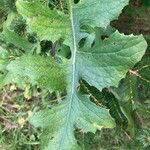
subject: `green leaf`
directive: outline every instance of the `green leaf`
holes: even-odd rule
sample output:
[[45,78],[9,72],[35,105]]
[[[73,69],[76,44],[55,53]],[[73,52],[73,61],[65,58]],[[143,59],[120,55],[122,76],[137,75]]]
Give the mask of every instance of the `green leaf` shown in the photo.
[[15,17],[16,17],[18,16],[14,13],[10,13],[7,17],[7,19],[3,24],[3,31],[0,35],[0,39],[2,39],[2,40],[10,43],[17,47],[22,49],[26,51],[26,52],[30,52],[34,50],[36,46],[36,45],[31,43],[26,39],[20,36],[16,33],[10,28],[12,22]]
[[[150,116],[150,109],[148,104],[147,101],[149,101],[150,97],[150,78],[149,76],[150,66],[148,65],[150,61],[149,57],[150,56],[146,53],[141,61],[137,64],[130,74],[129,73],[123,81],[119,84],[118,88],[112,88],[111,90],[119,100],[120,101],[120,105],[124,113],[128,120],[128,126],[127,130],[131,136],[135,136],[136,134],[137,129],[139,129],[142,125],[142,124],[139,119],[135,119],[135,118],[139,118],[141,117],[146,120],[146,118],[149,118]],[[135,75],[134,73],[135,71]]]
[[111,0],[80,0],[77,4],[73,5],[73,15],[75,19],[73,19],[81,25],[88,25],[86,24],[96,27],[94,26],[106,28],[110,23],[110,21],[117,19],[122,10],[122,8],[128,4],[128,0],[114,0],[113,2],[113,6],[112,3],[109,1]]
[[70,40],[71,34],[70,21],[68,16],[62,13],[55,10],[51,10],[45,7],[39,2],[27,2],[22,0],[18,0],[16,3],[17,9],[20,14],[26,19],[29,26],[32,30],[32,31],[36,32],[40,39],[41,40],[50,40],[54,42],[60,38],[65,39],[65,43],[69,44],[71,42]]
[[11,43],[17,47],[22,49],[26,51],[27,52],[31,52],[34,48],[35,50],[35,45],[31,43],[30,44],[28,40],[21,37],[16,33],[15,32],[10,30],[11,29],[5,28],[5,31],[4,29],[1,35],[1,38],[5,41]]
[[49,90],[56,91],[64,90],[66,88],[67,84],[66,80],[67,74],[66,67],[62,64],[57,63],[53,58],[45,58],[41,56],[36,55],[30,56],[32,55],[25,55],[21,57],[20,57],[15,60],[10,62],[10,63],[7,67],[7,69],[12,80],[12,82],[16,83],[22,86],[23,87],[30,83],[33,85],[37,85],[42,88],[45,88]]
[[96,40],[96,41],[95,45],[91,48],[83,47],[85,48],[80,49],[77,51],[76,58],[77,58],[76,62],[76,66],[78,74],[78,76],[83,78],[85,80],[91,85],[93,85],[99,89],[101,90],[105,87],[115,86],[116,87],[121,79],[124,78],[128,70],[134,66],[135,62],[136,62],[140,61],[145,52],[145,50],[147,46],[147,44],[144,39],[143,36],[134,36],[132,35],[126,36],[116,31],[116,32],[112,34],[107,38],[103,40]]
[[[91,47],[83,46],[83,48],[79,48],[79,41],[84,37],[88,37],[90,33],[86,30],[90,26],[97,36],[97,29],[93,27],[107,27],[111,20],[116,19],[123,8],[128,2],[128,0],[117,0],[113,1],[113,5],[107,0],[80,0],[78,4],[74,4],[73,0],[68,0],[68,13],[64,14],[56,10],[51,10],[43,6],[39,3],[33,2],[27,2],[22,0],[18,0],[16,4],[18,12],[26,19],[29,26],[33,31],[37,33],[41,40],[45,39],[53,41],[58,40],[61,38],[71,47],[72,54],[70,66],[68,69],[70,74],[63,74],[68,76],[66,78],[68,84],[67,89],[67,98],[59,104],[51,109],[46,110],[35,113],[30,120],[33,125],[43,128],[45,136],[43,140],[47,137],[47,139],[43,145],[43,149],[54,150],[75,150],[80,149],[74,135],[74,130],[77,128],[81,129],[85,132],[94,132],[102,127],[109,128],[113,128],[115,124],[107,109],[98,107],[90,101],[88,96],[82,96],[78,90],[79,84],[79,80],[82,78],[88,82],[91,85],[101,90],[105,87],[117,86],[120,80],[124,78],[129,69],[137,62],[141,59],[145,51],[147,44],[142,36],[134,36],[132,35],[126,36],[117,32],[110,34],[108,38],[103,39],[98,35],[95,39],[95,43]],[[58,77],[56,73],[61,72],[59,69],[51,77]],[[24,66],[31,66],[27,62]],[[21,64],[19,62],[14,68]],[[23,68],[21,71],[28,70]],[[31,69],[29,74],[32,74]],[[13,67],[9,67],[10,70]],[[26,72],[22,73],[26,75]],[[89,38],[86,39],[88,42]],[[36,75],[37,71],[34,75]]]
[[3,49],[5,48],[0,47],[0,89],[4,86],[9,83],[7,77],[7,73],[6,68],[9,63],[9,52],[8,54],[7,50]]
[[[61,104],[59,106],[52,108],[54,109],[49,109],[40,111],[33,116],[30,122],[36,126],[37,127],[41,127],[45,129],[49,128],[47,135],[49,139],[46,144],[42,149],[46,149],[57,150],[63,149],[73,150],[80,149],[78,146],[74,136],[74,132],[75,128],[73,127],[77,127],[79,128],[85,132],[89,131],[95,133],[96,129],[100,129],[103,127],[108,127],[112,128],[115,124],[113,118],[112,120],[108,110],[104,108],[99,109],[99,107],[94,104],[95,103],[90,102],[89,97],[80,95],[74,94],[72,105],[69,104],[69,101],[65,101]],[[66,115],[68,119],[66,121]],[[70,105],[70,107],[67,106]],[[70,113],[67,112],[69,111]]]
[[[97,26],[98,27],[107,27],[112,20],[117,19],[117,18],[121,12],[123,7],[127,5],[129,0],[117,0],[113,1],[113,6],[112,3],[111,4],[109,0],[101,0],[103,1],[95,0],[80,0],[78,4],[74,4],[72,0],[67,0],[68,2],[68,6],[70,2],[71,9],[70,16],[67,14],[62,14],[64,13],[57,11],[59,10],[51,10],[48,8],[44,7],[41,3],[37,2],[27,2],[22,0],[18,0],[16,3],[17,9],[20,14],[26,19],[29,26],[33,31],[37,33],[41,40],[50,40],[54,42],[55,41],[60,38],[64,39],[65,40],[65,44],[69,45],[73,44],[72,37],[73,36],[71,30],[70,18],[72,15],[72,21],[74,28],[75,26],[76,34],[76,40],[79,40],[78,41],[82,38],[88,36],[87,32],[85,32],[82,28],[82,30],[79,28],[85,25],[90,25],[93,27]],[[70,12],[70,8],[68,8],[69,10]]]

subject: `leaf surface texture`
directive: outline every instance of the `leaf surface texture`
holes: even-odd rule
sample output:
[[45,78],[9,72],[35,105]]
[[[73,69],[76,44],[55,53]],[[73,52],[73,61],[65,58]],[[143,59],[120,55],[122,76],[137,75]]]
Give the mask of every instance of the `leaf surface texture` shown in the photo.
[[[50,137],[46,140],[43,140],[42,149],[49,150],[76,150],[80,149],[75,138],[74,133],[75,129],[78,128],[85,132],[93,132],[103,127],[108,128],[112,128],[115,126],[115,122],[110,115],[108,110],[100,107],[90,101],[89,96],[84,96],[78,91],[79,81],[81,78],[87,81],[90,85],[94,86],[101,91],[104,87],[117,86],[120,80],[124,78],[129,69],[133,67],[133,65],[141,59],[145,51],[147,44],[142,36],[136,36],[130,35],[128,36],[121,34],[117,31],[110,34],[107,38],[103,39],[101,37],[97,32],[96,27],[106,28],[112,20],[116,19],[121,12],[124,6],[128,4],[128,0],[114,0],[112,4],[109,0],[81,0],[76,4],[71,0],[67,0],[68,6],[68,13],[66,14],[57,10],[51,10],[42,5],[38,2],[30,2],[21,0],[17,0],[16,5],[18,11],[26,20],[29,27],[32,31],[36,32],[40,40],[48,40],[55,41],[63,38],[65,44],[70,46],[72,54],[71,58],[66,65],[66,61],[61,65],[56,63],[54,60],[42,60],[41,56],[35,56],[23,57],[12,62],[7,68],[14,76],[14,80],[21,80],[25,75],[29,77],[33,84],[42,85],[54,90],[61,89],[61,84],[66,85],[67,89],[67,98],[51,109],[42,110],[34,114],[30,121],[34,125],[44,129],[43,138]],[[94,44],[90,46],[85,44],[82,48],[79,46],[79,42],[82,38],[86,38],[87,41],[92,34],[96,35],[95,36]],[[92,28],[92,33],[88,31],[88,27]],[[44,74],[45,82],[41,81]],[[17,75],[12,72],[16,69]]]

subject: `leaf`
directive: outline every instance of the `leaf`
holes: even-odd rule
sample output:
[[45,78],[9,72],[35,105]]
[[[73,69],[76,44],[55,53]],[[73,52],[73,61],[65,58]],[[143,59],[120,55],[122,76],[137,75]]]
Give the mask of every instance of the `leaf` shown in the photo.
[[73,5],[73,10],[74,14],[73,15],[76,21],[82,25],[88,25],[86,24],[96,27],[94,26],[105,28],[110,24],[110,21],[117,19],[117,18],[121,12],[123,7],[127,5],[128,4],[128,0],[114,0],[112,5],[109,0],[80,0],[77,4]]
[[72,31],[70,21],[72,15],[72,21],[74,28],[75,26],[76,34],[76,40],[78,41],[82,38],[88,36],[87,32],[84,31],[79,28],[85,25],[92,25],[92,27],[107,27],[112,20],[117,19],[117,18],[121,12],[123,7],[127,5],[129,0],[117,0],[113,1],[113,5],[111,4],[109,0],[101,0],[103,1],[95,0],[80,0],[78,4],[74,4],[72,0],[67,0],[70,6],[69,11],[70,17],[68,14],[64,14],[56,10],[51,10],[43,6],[41,3],[37,2],[27,2],[22,0],[18,0],[16,3],[17,9],[18,12],[26,19],[29,26],[33,31],[37,33],[41,40],[50,40],[54,42],[60,38],[62,38],[66,41],[64,43],[68,45],[72,45]]
[[120,106],[119,102],[121,102],[110,92],[110,88],[108,89],[106,89],[106,88],[101,91],[100,91],[96,88],[92,86],[89,86],[89,84],[83,80],[82,81],[81,79],[80,84],[81,82],[80,91],[85,94],[89,94],[90,95],[90,99],[91,99],[96,102],[99,106],[104,106],[110,110],[111,111],[109,111],[111,115],[115,120],[117,127],[125,129],[126,128],[128,123],[127,119],[123,113]]
[[0,89],[4,86],[9,83],[9,78],[7,78],[7,73],[6,68],[9,63],[9,54],[4,48],[0,46]]
[[[40,39],[41,40],[50,40],[54,42],[60,38],[61,38],[65,39],[65,43],[69,44],[71,42],[70,39],[71,34],[70,21],[68,16],[62,13],[55,10],[51,10],[45,7],[39,2],[28,2],[21,0],[20,0],[16,2],[17,9],[20,14],[26,19],[29,26],[34,32],[36,32]],[[51,35],[53,36],[48,36]]]
[[[121,102],[120,105],[122,109],[128,120],[128,126],[127,130],[131,136],[135,136],[136,134],[137,129],[138,129],[143,126],[143,120],[146,120],[146,118],[149,118],[150,114],[150,109],[148,104],[146,101],[148,100],[149,102],[150,94],[150,78],[148,74],[150,73],[148,73],[150,70],[150,66],[148,65],[150,61],[148,53],[146,53],[143,58],[132,70],[132,73],[130,70],[130,75],[129,73],[123,81],[119,84],[118,88],[112,88],[111,90],[119,100]],[[142,118],[142,121],[139,119]]]
[[20,36],[11,29],[10,28],[12,22],[15,17],[16,17],[18,16],[14,13],[10,13],[7,17],[7,19],[3,24],[3,31],[0,35],[0,39],[2,39],[2,40],[10,43],[16,46],[17,47],[22,49],[26,51],[27,52],[31,51],[35,49],[36,45],[31,43],[26,39]]
[[41,56],[35,55],[25,55],[21,57],[16,59],[16,60],[10,62],[10,63],[7,67],[7,69],[11,78],[12,82],[13,82],[23,86],[22,87],[30,83],[33,85],[37,85],[40,87],[45,88],[49,90],[56,91],[64,90],[66,87],[67,82],[66,81],[67,71],[64,70],[65,66],[56,62],[55,61],[53,58],[45,58]]
[[2,33],[1,36],[3,40],[8,42],[11,43],[17,47],[22,49],[26,51],[27,52],[32,51],[35,47],[35,45],[31,43],[29,43],[29,41],[23,38],[22,38],[13,31],[11,31],[11,30],[6,28]]
[[[128,0],[117,0],[113,1],[113,5],[107,0],[80,0],[78,4],[74,4],[73,0],[68,0],[68,13],[64,14],[56,10],[51,10],[43,6],[39,3],[33,2],[27,2],[22,0],[18,0],[16,4],[18,12],[27,20],[28,25],[33,31],[37,33],[41,40],[45,39],[53,41],[57,40],[61,38],[65,40],[65,44],[69,44],[72,52],[71,62],[68,69],[69,73],[66,79],[68,84],[67,89],[68,97],[59,104],[51,109],[49,109],[35,113],[30,120],[32,124],[38,127],[42,127],[45,131],[42,133],[46,135],[43,137],[44,143],[42,149],[57,150],[75,150],[80,149],[74,135],[74,130],[78,128],[85,132],[94,132],[102,127],[109,128],[113,128],[115,125],[114,121],[111,117],[107,109],[99,107],[90,101],[88,96],[82,96],[78,90],[79,85],[78,81],[82,78],[91,85],[101,90],[105,87],[117,86],[120,80],[124,78],[129,69],[137,62],[141,59],[145,51],[147,44],[142,36],[135,36],[131,35],[127,36],[118,33],[118,30],[107,38],[103,39],[97,35],[97,31],[95,27],[106,27],[111,21],[117,17],[123,8],[128,2]],[[90,32],[88,32],[89,26],[92,28],[96,35],[95,42],[91,47],[84,45],[83,48],[79,48],[79,40],[86,36],[88,41],[89,39]],[[61,71],[57,70],[51,77],[57,77]],[[44,83],[48,86],[53,86],[53,83],[49,84]],[[22,66],[30,66],[30,64],[26,63]],[[50,63],[49,67],[55,62],[45,62]],[[21,64],[19,62],[14,68]],[[29,73],[32,75],[32,68]],[[23,68],[21,71],[28,70]],[[13,67],[9,67],[10,70]],[[34,78],[34,80],[38,77]]]
[[91,48],[87,48],[87,47],[80,49],[77,51],[76,58],[77,58],[76,62],[76,66],[79,77],[81,77],[85,80],[91,85],[93,85],[99,89],[101,90],[105,87],[115,86],[116,87],[121,79],[124,78],[128,70],[134,66],[135,62],[136,62],[140,61],[145,52],[144,48],[148,47],[142,36],[134,36],[132,35],[126,36],[116,31],[116,32],[110,35],[107,39],[96,41],[95,45]]
[[9,60],[8,61],[9,54],[6,50],[1,47],[0,48],[0,71],[6,70],[5,69],[7,65]]
[[[100,129],[103,127],[108,127],[112,128],[115,124],[113,120],[110,116],[108,110],[103,108],[99,109],[100,108],[93,103],[91,102],[87,96],[76,95],[76,93],[73,98],[72,104],[72,108],[68,108],[69,102],[70,101],[65,101],[60,105],[51,109],[43,110],[35,114],[30,121],[33,124],[37,127],[41,127],[45,129],[49,128],[48,135],[45,135],[49,137],[48,144],[47,146],[42,148],[44,149],[49,149],[53,150],[66,149],[70,150],[75,149],[79,149],[74,136],[74,126],[78,127],[79,128],[85,132],[91,131],[91,132],[95,133],[96,129]],[[70,114],[68,114],[68,111],[70,111]],[[66,121],[66,115],[68,119]]]

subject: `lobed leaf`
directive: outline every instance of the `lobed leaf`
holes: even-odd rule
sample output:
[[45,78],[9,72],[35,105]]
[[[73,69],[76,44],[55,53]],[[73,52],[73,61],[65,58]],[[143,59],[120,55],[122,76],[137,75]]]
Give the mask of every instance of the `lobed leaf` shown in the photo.
[[21,0],[18,0],[16,3],[17,9],[20,14],[26,19],[29,26],[32,30],[32,31],[36,32],[40,39],[41,40],[50,40],[54,42],[59,39],[61,38],[65,40],[65,43],[69,44],[71,42],[70,40],[71,34],[70,21],[68,15],[66,15],[62,13],[55,10],[51,10],[45,7],[39,2],[29,2]]
[[44,60],[36,56],[25,56],[13,62],[7,67],[13,76],[12,79],[16,82],[20,82],[27,75],[31,80],[32,84],[40,84],[44,76],[46,82],[42,82],[42,85],[55,90],[58,89],[62,89],[62,84],[66,85],[68,94],[66,100],[51,109],[46,110],[35,113],[31,119],[31,123],[36,126],[44,129],[44,138],[49,137],[43,145],[43,149],[56,150],[75,150],[80,149],[74,135],[74,129],[79,128],[85,132],[94,132],[102,127],[111,128],[115,125],[114,121],[111,117],[107,109],[98,107],[90,101],[88,96],[83,96],[78,92],[79,80],[82,78],[88,82],[91,85],[101,90],[105,87],[117,86],[119,82],[133,65],[141,59],[145,51],[147,44],[142,36],[135,36],[131,35],[127,36],[121,34],[117,31],[110,35],[109,37],[102,40],[99,36],[95,37],[95,44],[90,47],[85,45],[83,48],[79,48],[79,42],[82,38],[91,36],[88,30],[90,26],[96,34],[98,33],[95,27],[107,27],[111,20],[116,19],[124,6],[128,4],[128,0],[114,0],[112,5],[109,0],[80,0],[76,5],[73,0],[68,0],[68,13],[66,14],[57,10],[51,10],[41,5],[41,3],[35,2],[30,2],[21,0],[17,0],[16,5],[18,11],[26,20],[30,28],[38,35],[41,40],[48,40],[55,41],[61,38],[64,40],[64,43],[70,46],[72,54],[71,60],[69,64],[63,63],[62,67],[51,59]]
[[[74,94],[73,100],[72,101],[72,105],[69,104],[69,100],[65,101],[61,104],[58,106],[51,109],[44,110],[40,111],[34,115],[30,121],[33,124],[37,127],[42,127],[43,129],[47,129],[48,127],[48,132],[45,136],[49,137],[47,142],[42,149],[48,149],[55,150],[60,149],[64,150],[66,149],[71,150],[75,150],[80,149],[75,139],[74,134],[75,127],[79,127],[82,131],[87,132],[89,131],[95,133],[96,129],[100,129],[103,127],[107,127],[113,128],[115,125],[114,121],[111,117],[108,110],[104,108],[100,108],[90,101],[88,97],[86,96],[82,96],[78,94]],[[67,106],[70,105],[70,107]]]
[[30,83],[33,85],[37,85],[42,88],[45,88],[49,90],[55,91],[60,91],[65,89],[67,85],[67,72],[64,65],[58,63],[52,58],[45,58],[41,56],[37,55],[25,55],[21,57],[20,57],[15,60],[10,62],[10,63],[7,67],[8,72],[9,70],[9,74],[13,83],[16,83],[24,86]]
[[140,61],[145,52],[145,50],[144,50],[147,46],[147,44],[143,37],[144,36],[134,36],[132,35],[126,36],[116,31],[116,32],[112,34],[107,38],[103,40],[100,39],[96,41],[95,45],[91,48],[83,47],[85,48],[80,49],[77,51],[76,72],[78,72],[78,74],[79,78],[83,78],[85,80],[91,85],[92,85],[101,90],[106,87],[114,86],[117,87],[120,80],[125,77],[125,76],[129,69],[133,67],[135,63],[136,62]]

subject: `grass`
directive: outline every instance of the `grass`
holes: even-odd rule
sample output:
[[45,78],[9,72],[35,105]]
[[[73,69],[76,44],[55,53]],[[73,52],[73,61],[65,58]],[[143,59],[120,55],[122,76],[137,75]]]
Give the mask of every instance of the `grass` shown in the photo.
[[24,95],[22,91],[17,90],[11,91],[9,86],[5,88],[4,88],[0,95],[0,122],[1,120],[0,129],[0,149],[11,150],[21,150],[25,149],[28,150],[35,149],[37,150],[39,146],[38,133],[38,131],[32,127],[31,126],[28,122],[28,118],[31,113],[32,106],[34,106],[34,100],[30,100],[30,101],[24,98]]

